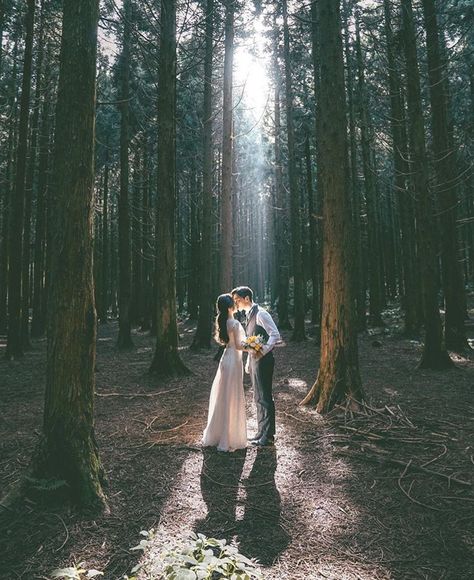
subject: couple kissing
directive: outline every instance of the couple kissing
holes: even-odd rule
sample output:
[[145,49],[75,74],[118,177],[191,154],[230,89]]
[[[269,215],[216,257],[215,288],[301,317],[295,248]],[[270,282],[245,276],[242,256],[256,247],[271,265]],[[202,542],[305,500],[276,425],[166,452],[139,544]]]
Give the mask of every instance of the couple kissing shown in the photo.
[[[219,295],[216,306],[215,339],[224,349],[211,389],[207,425],[204,431],[202,442],[204,446],[215,446],[219,451],[230,452],[247,447],[247,440],[255,447],[273,446],[275,435],[275,408],[272,391],[272,384],[275,360],[272,350],[280,340],[280,334],[270,314],[253,301],[253,292],[248,286],[239,286],[230,293]],[[244,371],[250,374],[257,417],[257,431],[253,437],[247,439],[245,394],[243,384],[243,352],[248,353]],[[234,316],[238,311],[245,311],[244,327]]]

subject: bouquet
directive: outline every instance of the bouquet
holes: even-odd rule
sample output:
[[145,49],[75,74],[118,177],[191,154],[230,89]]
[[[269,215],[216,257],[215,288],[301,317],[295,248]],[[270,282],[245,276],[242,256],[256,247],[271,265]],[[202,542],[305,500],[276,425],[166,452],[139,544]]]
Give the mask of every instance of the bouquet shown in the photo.
[[242,342],[242,346],[247,349],[255,352],[256,353],[260,353],[264,344],[265,344],[264,339],[262,335],[254,335],[246,338],[246,340]]

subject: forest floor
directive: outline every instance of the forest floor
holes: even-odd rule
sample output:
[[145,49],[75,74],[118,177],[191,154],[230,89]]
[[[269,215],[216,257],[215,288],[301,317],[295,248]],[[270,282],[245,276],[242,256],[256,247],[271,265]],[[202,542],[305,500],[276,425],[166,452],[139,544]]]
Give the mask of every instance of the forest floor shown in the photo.
[[[134,331],[135,350],[125,353],[115,350],[117,327],[115,321],[99,328],[97,369],[96,430],[101,456],[110,481],[106,491],[111,515],[87,520],[68,508],[22,498],[11,510],[0,509],[0,579],[49,579],[53,569],[78,563],[103,571],[107,580],[120,580],[145,556],[129,549],[140,542],[140,531],[154,528],[162,539],[193,532],[235,541],[243,554],[260,560],[265,579],[446,579],[461,580],[474,578],[474,361],[456,356],[456,368],[443,372],[417,370],[421,344],[393,333],[396,316],[387,312],[388,331],[360,335],[360,363],[367,404],[364,414],[336,413],[324,418],[299,404],[317,374],[319,351],[314,338],[295,345],[284,332],[285,343],[277,350],[274,389],[277,412],[277,447],[226,454],[200,448],[200,438],[206,422],[209,390],[217,365],[213,358],[215,351],[198,354],[189,350],[195,324],[180,322],[182,357],[193,374],[180,380],[159,381],[147,374],[154,346],[153,337]],[[0,346],[0,495],[24,474],[41,429],[45,366],[45,340],[37,341],[21,362],[6,362],[3,357],[4,339]],[[254,433],[255,422],[251,388],[246,376],[249,432]],[[474,340],[474,326],[469,326],[469,337]]]

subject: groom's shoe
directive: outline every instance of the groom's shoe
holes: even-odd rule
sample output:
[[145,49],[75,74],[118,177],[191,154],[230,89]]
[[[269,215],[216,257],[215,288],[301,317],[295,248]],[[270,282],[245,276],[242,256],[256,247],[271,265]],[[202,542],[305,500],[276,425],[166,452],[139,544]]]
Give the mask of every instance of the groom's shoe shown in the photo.
[[275,445],[274,438],[272,437],[263,437],[257,440],[253,441],[252,440],[252,445],[258,447],[271,447]]
[[260,440],[261,436],[257,435],[256,435],[252,437],[248,437],[248,441],[253,444],[253,442]]

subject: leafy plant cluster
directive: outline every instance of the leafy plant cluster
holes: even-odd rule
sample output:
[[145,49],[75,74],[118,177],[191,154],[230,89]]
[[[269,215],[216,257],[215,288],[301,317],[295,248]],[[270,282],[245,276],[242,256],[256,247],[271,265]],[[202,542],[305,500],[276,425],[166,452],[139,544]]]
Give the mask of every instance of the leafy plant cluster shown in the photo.
[[[132,550],[144,550],[153,545],[159,544],[161,549],[157,554],[153,553],[146,564],[146,577],[155,580],[161,579],[168,580],[217,580],[223,578],[234,580],[262,580],[263,576],[258,568],[255,560],[251,560],[240,554],[235,546],[227,544],[226,540],[220,540],[209,538],[202,534],[193,534],[188,538],[175,538],[171,541],[158,542],[152,529],[150,532],[142,531],[141,534],[146,537]],[[143,566],[140,564],[133,569],[132,573],[136,572]],[[135,575],[126,580],[136,580]]]

